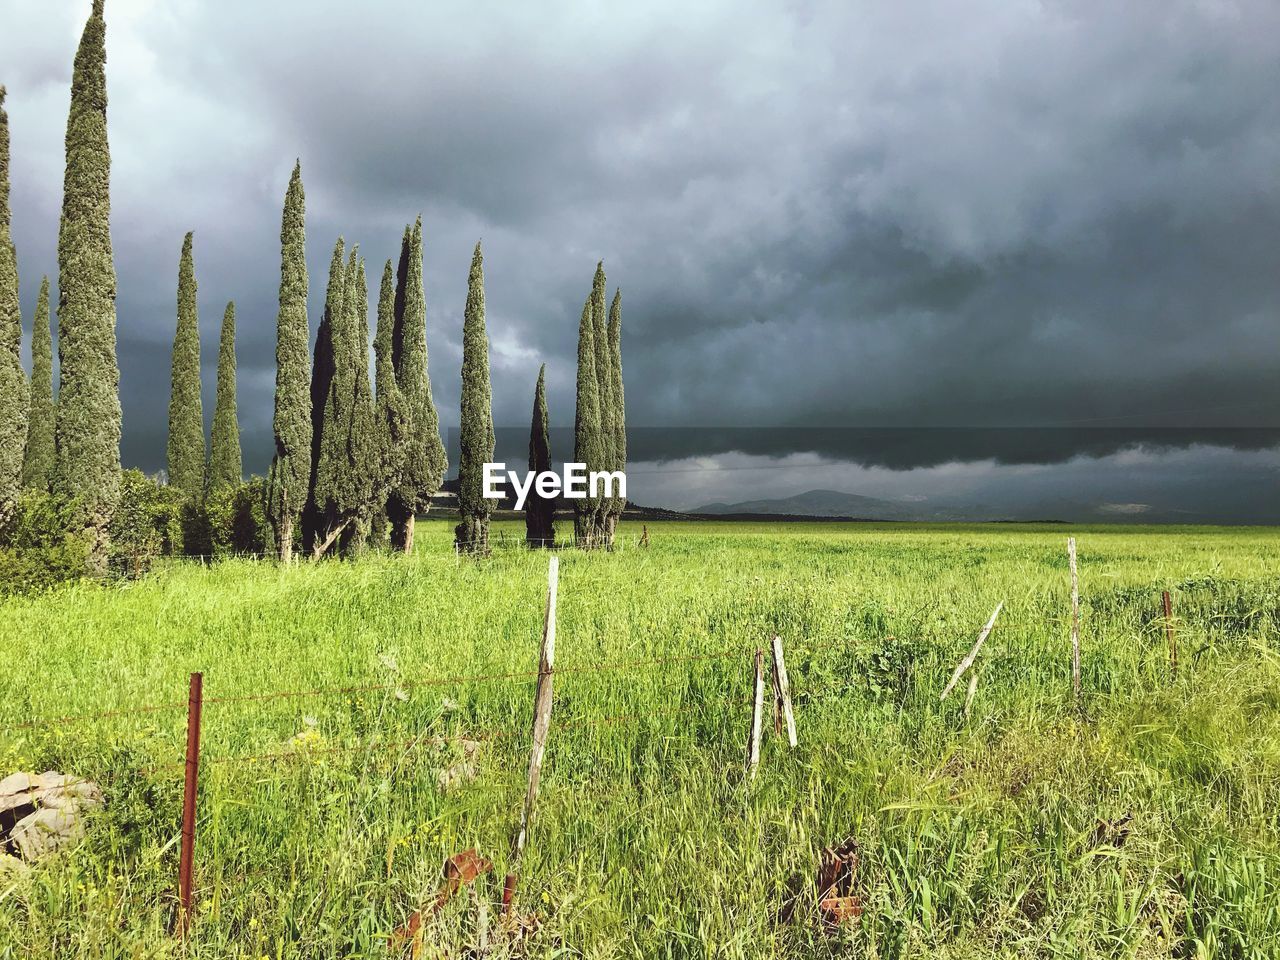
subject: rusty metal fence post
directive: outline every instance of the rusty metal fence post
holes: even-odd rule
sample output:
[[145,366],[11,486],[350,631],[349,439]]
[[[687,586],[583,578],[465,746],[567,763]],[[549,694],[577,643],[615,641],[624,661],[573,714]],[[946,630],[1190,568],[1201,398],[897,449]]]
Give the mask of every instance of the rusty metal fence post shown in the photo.
[[184,936],[190,927],[192,907],[192,869],[193,865],[202,701],[202,674],[198,672],[190,674],[188,708],[187,737],[179,876],[179,893],[180,907],[179,930]]

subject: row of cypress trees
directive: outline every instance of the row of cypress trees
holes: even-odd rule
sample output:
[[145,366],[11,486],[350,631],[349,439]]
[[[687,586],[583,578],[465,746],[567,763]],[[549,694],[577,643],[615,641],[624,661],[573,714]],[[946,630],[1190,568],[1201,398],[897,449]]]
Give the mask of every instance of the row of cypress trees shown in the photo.
[[221,324],[214,414],[210,444],[206,443],[201,394],[201,364],[196,280],[193,251],[193,234],[189,232],[184,237],[179,263],[177,298],[177,323],[171,361],[171,386],[168,416],[167,462],[169,486],[181,492],[187,504],[198,505],[210,494],[242,483],[242,462],[236,404],[235,304],[228,301]]
[[[413,550],[415,520],[442,486],[447,464],[428,373],[421,219],[405,228],[397,267],[386,261],[379,291],[374,348],[374,384],[369,383],[368,280],[363,257],[339,238],[330,265],[324,312],[311,356],[308,349],[305,201],[300,164],[295,165],[286,193],[282,218],[273,455],[263,504],[282,559],[290,560],[297,542],[314,556],[352,552],[387,539],[397,551]],[[30,383],[20,363],[21,323],[16,255],[10,232],[8,119],[0,86],[0,527],[10,518],[23,487],[50,492],[72,506],[73,523],[87,535],[91,566],[105,566],[110,519],[120,495],[120,410],[115,330],[115,272],[109,228],[110,155],[106,136],[105,31],[102,0],[94,0],[75,59],[67,134],[63,205],[58,244],[60,390],[54,403],[48,277],[43,278],[34,324]],[[192,505],[243,478],[236,407],[235,307],[229,302],[222,321],[211,449],[206,443],[201,402],[199,329],[192,233],[185,235],[179,262],[176,329],[173,348],[167,459],[170,484]],[[592,471],[623,469],[626,457],[620,354],[620,295],[606,318],[604,266],[598,265],[579,331],[575,457]],[[494,439],[481,245],[476,244],[464,313],[457,550],[487,552],[492,502],[482,497],[483,465],[494,457]],[[584,546],[609,545],[623,505],[620,497],[582,500],[576,520],[577,541]],[[530,469],[552,469],[544,365],[538,374],[530,442]],[[539,546],[554,543],[554,504],[533,494],[528,507],[529,541]]]
[[[625,471],[627,460],[625,403],[621,359],[621,291],[617,289],[605,320],[606,277],[600,261],[593,278],[592,287],[583,308],[579,327],[573,461],[585,464],[588,473]],[[591,496],[575,502],[575,542],[584,549],[611,548],[627,500],[620,496]],[[545,363],[540,369],[535,391],[531,422],[528,466],[537,474],[552,469],[549,418],[545,394]],[[555,500],[538,495],[532,488],[526,504],[526,541],[531,546],[551,547],[555,545]]]
[[[621,292],[617,289],[606,319],[606,279],[602,263],[598,263],[591,290],[584,304],[579,327],[574,460],[585,464],[588,472],[625,470],[627,458],[625,426],[625,405],[621,363]],[[575,512],[575,539],[584,548],[612,547],[616,527],[625,506],[625,500],[619,496],[607,497],[601,495],[580,500]]]
[[[334,551],[348,555],[389,538],[393,548],[407,553],[413,549],[415,517],[427,509],[442,483],[447,464],[429,379],[422,269],[422,219],[404,230],[397,269],[387,260],[382,271],[373,344],[375,384],[369,382],[368,275],[357,245],[348,250],[339,237],[331,259],[324,310],[309,361],[307,310],[308,278],[305,256],[305,199],[300,163],[295,165],[285,197],[281,231],[282,261],[277,327],[274,453],[268,477],[267,510],[282,561],[291,559],[297,539],[314,558]],[[484,388],[487,396],[487,340],[483,342]],[[483,290],[479,290],[480,336],[483,341]]]

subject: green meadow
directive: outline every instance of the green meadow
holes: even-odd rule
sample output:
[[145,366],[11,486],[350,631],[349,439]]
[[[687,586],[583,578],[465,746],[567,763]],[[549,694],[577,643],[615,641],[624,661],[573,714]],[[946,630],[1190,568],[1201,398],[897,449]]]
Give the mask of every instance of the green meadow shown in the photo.
[[[554,710],[536,817],[520,873],[516,912],[538,928],[520,939],[504,938],[491,906],[488,954],[551,957],[1277,957],[1280,943],[1280,531],[1267,529],[827,524],[649,523],[650,547],[628,523],[613,554],[561,550]],[[0,873],[0,958],[61,957],[460,957],[477,944],[477,900],[460,894],[423,925],[417,944],[394,941],[393,931],[436,894],[445,857],[473,846],[496,865],[476,886],[479,900],[497,901],[523,799],[538,652],[547,585],[547,555],[518,547],[522,524],[495,523],[495,555],[481,561],[454,556],[450,521],[422,522],[416,555],[278,566],[269,561],[173,562],[134,582],[77,584],[0,603],[0,771],[56,769],[97,780],[108,799],[81,843],[24,873]],[[193,928],[184,942],[173,935],[189,672],[205,675]],[[754,650],[777,633],[785,643],[800,743],[794,751],[767,726],[758,777],[744,776]],[[857,841],[856,920],[832,928],[819,920],[814,873],[823,846]],[[1068,534],[1079,545],[1083,697],[1071,695]],[[966,717],[967,680],[943,703],[941,690],[999,601],[1005,606],[975,666],[979,681]],[[1160,591],[1171,591],[1179,666],[1172,672]]]

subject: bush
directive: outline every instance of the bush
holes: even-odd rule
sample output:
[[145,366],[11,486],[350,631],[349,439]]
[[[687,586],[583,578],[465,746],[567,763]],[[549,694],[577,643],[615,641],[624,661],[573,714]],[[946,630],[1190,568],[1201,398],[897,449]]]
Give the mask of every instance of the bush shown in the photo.
[[209,553],[218,557],[244,555],[261,556],[274,550],[273,531],[264,509],[265,479],[253,476],[249,481],[211,493],[203,509],[210,546]]
[[22,594],[43,590],[60,583],[81,578],[87,574],[88,542],[83,534],[67,532],[73,527],[74,515],[73,505],[46,493],[27,491],[22,494],[16,508],[0,534],[0,595]]
[[110,525],[110,560],[113,568],[129,576],[140,576],[149,570],[157,557],[182,551],[187,536],[183,494],[134,469],[122,472],[120,499]]

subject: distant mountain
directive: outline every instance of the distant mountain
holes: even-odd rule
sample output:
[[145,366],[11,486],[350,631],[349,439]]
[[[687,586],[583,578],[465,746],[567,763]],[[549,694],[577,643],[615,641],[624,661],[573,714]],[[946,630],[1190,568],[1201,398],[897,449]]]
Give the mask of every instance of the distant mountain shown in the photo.
[[921,505],[897,503],[876,498],[830,490],[813,490],[784,498],[754,500],[735,503],[712,503],[688,511],[693,514],[716,516],[762,515],[820,517],[877,520],[908,520],[930,518],[931,511]]
[[[971,500],[954,497],[936,497],[914,501],[891,501],[831,490],[813,490],[793,496],[729,503],[712,503],[687,511],[694,516],[734,519],[777,519],[834,518],[856,520],[938,522],[1058,522],[1134,523],[1205,522],[1209,519],[1183,511],[1142,503],[1091,503],[1064,497],[1039,497],[1014,490],[988,491],[983,499]],[[984,502],[994,496],[993,502]]]

